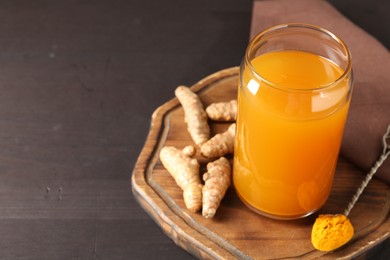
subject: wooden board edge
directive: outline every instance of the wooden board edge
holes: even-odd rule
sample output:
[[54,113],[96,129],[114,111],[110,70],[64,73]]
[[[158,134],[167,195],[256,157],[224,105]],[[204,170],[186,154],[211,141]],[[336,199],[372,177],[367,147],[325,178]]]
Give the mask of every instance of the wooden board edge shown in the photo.
[[237,74],[238,75],[240,68],[239,66],[234,66],[236,67],[232,67],[221,70],[209,75],[206,77],[202,79],[201,79],[190,87],[192,91],[197,92],[197,93],[203,91],[201,90],[207,89],[207,85],[216,80]]
[[200,259],[228,259],[229,255],[225,252],[214,247],[214,245],[207,246],[199,240],[205,240],[199,232],[199,234],[195,234],[186,228],[187,225],[167,207],[161,208],[161,205],[157,206],[157,204],[153,202],[156,198],[152,199],[144,192],[135,185],[132,186],[132,191],[136,200],[139,204],[151,218],[174,243],[192,255]]

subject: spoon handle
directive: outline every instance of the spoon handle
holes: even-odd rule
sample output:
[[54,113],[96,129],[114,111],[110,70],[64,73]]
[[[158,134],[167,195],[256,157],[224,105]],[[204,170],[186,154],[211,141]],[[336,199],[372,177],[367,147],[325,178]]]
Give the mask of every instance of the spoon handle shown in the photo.
[[388,157],[390,154],[390,145],[388,142],[387,144],[387,139],[390,139],[390,125],[389,123],[387,130],[382,139],[383,145],[383,151],[381,155],[369,172],[364,180],[356,192],[344,213],[345,216],[348,216],[350,212],[359,198],[365,188],[366,187],[373,176]]

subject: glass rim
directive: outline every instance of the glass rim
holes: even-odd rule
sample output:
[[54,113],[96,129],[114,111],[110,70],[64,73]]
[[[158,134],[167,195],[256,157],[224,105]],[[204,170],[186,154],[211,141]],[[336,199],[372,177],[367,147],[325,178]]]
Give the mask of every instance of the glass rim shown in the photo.
[[[305,23],[286,23],[273,26],[266,29],[257,34],[249,43],[245,53],[245,63],[249,66],[251,71],[257,79],[264,82],[268,85],[279,90],[287,91],[302,92],[309,92],[318,91],[330,88],[333,86],[338,85],[339,82],[343,80],[352,73],[352,58],[349,49],[343,40],[339,37],[333,33],[326,29],[319,26],[314,25]],[[345,52],[347,57],[347,67],[339,77],[327,84],[321,85],[317,87],[313,88],[291,88],[285,87],[280,84],[269,81],[256,71],[249,57],[253,46],[257,42],[266,34],[274,31],[287,28],[301,28],[320,32],[325,34],[329,36],[339,44]]]

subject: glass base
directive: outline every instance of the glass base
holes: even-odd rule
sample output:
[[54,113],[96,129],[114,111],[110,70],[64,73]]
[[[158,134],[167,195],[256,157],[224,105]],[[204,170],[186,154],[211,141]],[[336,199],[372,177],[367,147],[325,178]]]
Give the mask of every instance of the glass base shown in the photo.
[[266,212],[260,210],[254,207],[241,196],[237,190],[236,189],[236,193],[242,202],[251,210],[260,215],[270,218],[280,220],[295,220],[303,218],[308,216],[316,212],[320,207],[309,212],[303,214],[295,215],[279,215],[273,214]]

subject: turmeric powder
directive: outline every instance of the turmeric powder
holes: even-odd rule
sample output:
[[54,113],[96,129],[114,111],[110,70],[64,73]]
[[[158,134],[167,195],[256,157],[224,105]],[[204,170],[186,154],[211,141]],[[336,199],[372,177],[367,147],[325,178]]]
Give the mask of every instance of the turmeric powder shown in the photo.
[[194,146],[186,146],[182,151],[172,146],[166,146],[161,149],[160,154],[160,159],[164,166],[169,172],[175,180],[178,185],[183,191],[183,196],[186,207],[192,212],[196,212],[200,210],[202,206],[202,190],[203,186],[200,179],[199,170],[200,166],[197,160],[193,157],[196,151]]
[[227,154],[232,154],[234,151],[234,146],[235,132],[236,124],[234,123],[230,125],[230,126],[225,132],[218,134],[217,134],[201,146],[201,155],[207,158],[217,158],[223,156]]
[[203,202],[202,215],[207,218],[212,218],[215,214],[219,206],[221,201],[230,185],[231,181],[231,167],[229,161],[224,157],[222,157],[217,160],[213,162],[207,163],[207,172],[203,175],[203,179],[205,182],[203,189]]
[[348,242],[352,238],[354,234],[354,229],[351,223],[348,218],[344,215],[340,214],[334,215],[325,214],[323,215],[319,215],[314,224],[312,229],[311,240],[312,243],[315,248],[321,251],[331,251],[336,249],[342,246]]
[[187,128],[194,142],[199,146],[206,142],[210,137],[210,128],[207,121],[208,119],[202,103],[198,95],[194,93],[191,89],[185,86],[180,86],[175,89],[175,94],[184,109],[185,117],[184,119],[187,124]]
[[228,102],[223,102],[213,103],[209,105],[206,109],[206,112],[208,116],[211,120],[218,121],[234,121],[236,120],[237,108],[237,100],[232,100]]

